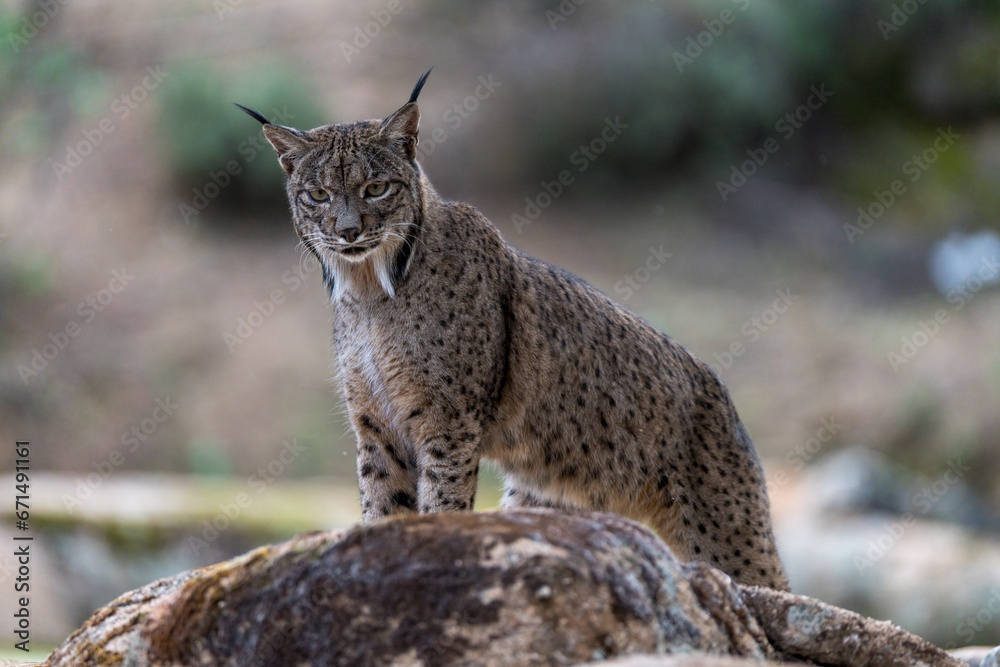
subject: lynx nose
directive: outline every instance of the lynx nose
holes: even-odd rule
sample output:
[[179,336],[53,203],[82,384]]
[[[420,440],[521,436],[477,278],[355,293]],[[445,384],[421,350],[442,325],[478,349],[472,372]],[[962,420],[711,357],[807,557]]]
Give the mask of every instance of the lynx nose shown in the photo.
[[360,233],[360,229],[356,226],[353,226],[338,230],[340,236],[344,241],[348,243],[352,243],[356,240]]

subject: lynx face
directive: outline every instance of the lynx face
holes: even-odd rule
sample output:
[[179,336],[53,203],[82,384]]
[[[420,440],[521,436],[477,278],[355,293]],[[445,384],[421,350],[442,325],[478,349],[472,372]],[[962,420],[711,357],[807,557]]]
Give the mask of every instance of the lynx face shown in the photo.
[[316,147],[299,161],[290,175],[287,188],[296,229],[303,242],[322,259],[330,263],[342,261],[360,263],[371,257],[380,246],[395,239],[402,241],[408,226],[414,224],[415,199],[412,186],[415,176],[413,168],[380,139],[377,126],[371,129],[369,141],[358,141],[358,127],[348,131],[336,126],[309,133],[322,132],[313,142]]
[[383,121],[373,120],[321,127],[306,131],[271,124],[254,112],[243,109],[265,123],[263,129],[265,136],[278,153],[280,164],[288,176],[286,187],[295,228],[304,245],[319,258],[334,301],[346,292],[379,289],[391,297],[395,297],[395,287],[405,278],[413,247],[418,238],[421,225],[420,171],[415,161],[419,112],[415,103],[419,83],[411,101]]

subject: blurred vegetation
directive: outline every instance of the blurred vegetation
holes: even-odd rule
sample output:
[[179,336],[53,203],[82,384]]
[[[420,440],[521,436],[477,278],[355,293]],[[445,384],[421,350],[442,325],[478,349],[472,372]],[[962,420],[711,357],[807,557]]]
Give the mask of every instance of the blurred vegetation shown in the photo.
[[260,131],[260,125],[233,105],[237,102],[260,112],[273,123],[308,129],[320,125],[326,115],[316,106],[314,91],[295,75],[296,67],[271,61],[267,66],[245,68],[235,73],[222,74],[199,62],[174,68],[159,97],[163,148],[179,194],[200,212],[211,202],[213,209],[212,222],[226,221],[233,214],[285,209],[287,205],[282,186],[283,174],[272,150]]
[[[4,36],[5,55],[0,59],[0,116],[3,120],[3,130],[0,134],[0,153],[7,159],[0,163],[0,172],[17,166],[19,158],[31,158],[53,152],[68,121],[75,116],[95,113],[108,88],[105,77],[84,58],[79,48],[71,44],[47,43],[43,35],[48,25],[26,32],[22,20],[27,15],[4,5],[0,10],[0,35]],[[0,348],[5,349],[16,318],[54,289],[54,273],[48,259],[40,250],[8,256],[0,265]],[[19,221],[0,218],[0,245]],[[48,170],[48,164],[42,164],[38,168]]]
[[[943,231],[1000,224],[1000,4],[972,0],[780,3],[769,0],[678,0],[674,2],[592,3],[517,0],[502,4],[436,0],[403,12],[392,28],[408,38],[413,64],[375,58],[380,42],[346,75],[381,90],[386,69],[420,71],[429,64],[458,62],[469,81],[432,81],[423,128],[441,127],[441,113],[475,89],[477,77],[496,73],[503,83],[495,98],[484,104],[476,131],[450,132],[446,163],[438,152],[432,177],[475,178],[477,187],[518,203],[568,167],[576,147],[600,136],[606,118],[619,118],[629,126],[582,174],[567,196],[600,198],[621,192],[680,190],[685,200],[719,202],[715,184],[772,138],[780,151],[760,169],[761,177],[836,199],[834,225],[854,220],[854,211],[901,176],[901,164],[932,145],[940,128],[953,127],[960,137],[885,218],[906,236],[939,237]],[[152,99],[148,136],[154,137],[173,189],[164,208],[173,222],[176,204],[189,207],[213,227],[267,220],[288,232],[282,172],[257,123],[232,105],[233,101],[256,109],[275,122],[309,128],[342,116],[319,106],[330,86],[315,75],[330,63],[277,60],[263,38],[236,57],[186,52],[165,36],[141,62],[165,62],[171,71]],[[0,110],[4,119],[0,148],[8,156],[37,158],[33,167],[51,180],[50,156],[60,160],[62,146],[102,114],[122,81],[127,52],[107,48],[93,35],[68,40],[59,30],[67,15],[60,13],[0,61]],[[14,254],[0,266],[0,336],[10,338],[14,312],[41,311],[44,297],[59,300],[58,266],[40,250]],[[820,248],[844,273],[859,265],[871,274],[893,273],[909,285],[918,282],[886,259],[899,250],[867,243],[847,259],[825,244]],[[190,455],[157,464],[216,475],[241,467],[213,439],[196,440]],[[815,87],[833,94],[787,137],[775,126],[802,106]],[[26,3],[20,9],[0,8],[0,35],[18,34],[38,4]],[[327,421],[307,410],[288,421],[320,444]],[[734,226],[744,220],[736,207],[718,218]],[[126,43],[135,27],[107,24]],[[782,229],[766,220],[754,228],[777,236]],[[913,252],[916,270],[925,274],[924,258]],[[912,437],[899,437],[899,447],[915,448]],[[206,12],[211,29],[228,29]],[[14,230],[16,221],[0,220],[0,230]],[[931,451],[937,434],[923,445]]]
[[[543,19],[535,3],[521,3],[517,22],[535,30],[520,53],[518,80],[505,80],[505,96],[517,96],[508,109],[518,131],[509,139],[517,143],[518,169],[506,168],[505,174],[530,174],[529,182],[549,178],[568,166],[570,150],[583,138],[600,136],[602,118],[619,116],[630,126],[607,152],[589,166],[587,178],[646,188],[668,180],[692,183],[708,200],[718,196],[714,185],[770,138],[777,140],[780,156],[758,170],[768,178],[791,184],[825,187],[865,204],[872,200],[874,188],[886,189],[909,159],[932,145],[939,128],[952,126],[963,138],[934,168],[923,172],[919,196],[908,197],[893,217],[908,213],[930,229],[939,230],[973,216],[974,212],[1000,209],[1000,159],[992,146],[984,157],[978,135],[992,129],[1000,111],[1000,4],[958,0],[929,3],[852,0],[790,4],[764,0],[725,0],[581,5],[567,15],[568,2],[546,0]],[[487,4],[444,0],[427,8],[427,21],[451,23],[464,51],[475,52],[480,35],[498,21],[497,10]],[[806,103],[813,86],[833,93],[818,109],[804,109],[805,123],[776,126]],[[499,50],[480,56],[486,67],[512,55]],[[981,223],[1000,226],[997,217],[985,217]]]
[[[589,182],[645,189],[666,181],[699,184],[693,194],[713,200],[718,183],[769,139],[777,140],[781,159],[770,159],[758,172],[780,182],[829,188],[863,205],[900,175],[902,164],[932,144],[939,128],[953,126],[963,139],[921,176],[921,187],[888,217],[937,231],[1000,208],[1000,152],[994,126],[1000,110],[1000,4],[958,0],[929,3],[852,0],[790,4],[766,0],[686,0],[668,3],[614,3],[577,5],[566,0],[493,4],[441,0],[420,7],[416,28],[449,35],[450,47],[486,73],[503,61],[502,111],[503,169],[493,166],[492,181],[509,189],[550,178],[569,167],[573,148],[601,134],[603,119],[620,117],[629,127],[586,171]],[[232,106],[234,101],[258,110],[274,122],[309,128],[337,115],[318,107],[319,92],[296,74],[303,68],[268,58],[218,71],[199,59],[173,66],[157,98],[160,109],[162,150],[179,197],[193,206],[211,201],[213,223],[250,212],[284,209],[280,169],[270,154],[255,123]],[[107,97],[108,81],[76,47],[35,38],[0,63],[0,105],[12,131],[5,131],[3,148],[21,154],[46,154],[56,129],[91,113]],[[776,126],[805,103],[814,86],[833,94],[799,126]],[[495,156],[481,149],[480,137],[465,148],[458,162],[482,167],[464,173],[488,173]],[[506,23],[518,25],[523,48],[511,49],[507,40],[483,40],[481,36],[495,30],[501,13]],[[24,14],[0,9],[0,30],[15,33]],[[999,218],[988,217],[975,223],[1000,227]]]
[[[780,148],[759,170],[762,178],[841,198],[842,223],[852,221],[857,205],[867,206],[901,174],[902,164],[932,145],[943,127],[960,135],[885,218],[906,236],[939,237],[944,230],[1000,225],[1000,46],[1000,4],[972,0],[780,3],[770,0],[687,0],[633,3],[575,3],[564,0],[495,4],[440,0],[414,7],[399,19],[418,47],[421,62],[461,61],[470,81],[453,83],[462,100],[479,75],[499,74],[503,88],[477,113],[496,114],[473,132],[454,132],[446,163],[434,166],[455,179],[473,178],[501,196],[506,187],[517,201],[568,168],[576,147],[600,136],[605,119],[619,118],[629,126],[579,177],[567,197],[594,197],[594,192],[656,191],[679,185],[686,198],[719,203],[715,184],[772,138]],[[255,108],[274,122],[308,129],[340,116],[319,106],[328,96],[306,63],[281,61],[260,46],[260,56],[230,60],[164,54],[170,73],[154,96],[153,134],[171,182],[173,202],[188,206],[212,226],[278,220],[287,232],[282,172],[256,121],[243,115],[232,102]],[[34,168],[51,178],[48,155],[60,160],[61,146],[106,110],[119,83],[107,53],[86,41],[60,38],[61,12],[24,41],[12,42],[0,65],[0,112],[5,120],[0,149],[8,156],[37,158]],[[0,266],[0,337],[7,336],[14,315],[59,292],[51,261],[40,251],[16,254]],[[209,438],[170,464],[210,475],[240,468]],[[26,3],[18,9],[0,7],[0,35],[19,35],[38,4]],[[903,414],[896,448],[927,452],[933,463],[939,439],[934,429],[910,429],[935,434],[918,447]],[[831,97],[798,126],[777,124],[801,107],[816,87],[829,91]],[[898,269],[885,261],[888,250],[869,244],[841,263]],[[327,422],[305,413],[293,422],[319,444]],[[429,103],[423,127],[432,129],[451,100],[439,92]],[[377,86],[384,61],[363,75]],[[728,210],[722,220],[738,225],[741,217]],[[919,407],[912,416],[926,417],[934,411]],[[0,220],[2,230],[15,229],[14,221]]]
[[[443,130],[448,143],[423,159],[441,193],[480,205],[500,227],[562,169],[572,170],[575,183],[530,233],[506,237],[524,250],[576,270],[606,290],[637,266],[650,244],[664,243],[676,256],[628,306],[706,358],[730,345],[773,288],[789,286],[805,295],[799,307],[725,374],[763,457],[773,466],[813,433],[815,419],[832,414],[847,426],[810,464],[846,445],[862,444],[933,480],[952,459],[972,467],[962,481],[992,508],[1000,507],[1000,421],[995,406],[1000,384],[995,287],[983,291],[904,372],[893,375],[885,358],[939,308],[952,308],[926,276],[929,249],[946,234],[1000,223],[1000,4],[969,0],[856,0],[780,3],[770,0],[537,1],[408,3],[346,64],[341,50],[386,4],[244,2],[223,17],[208,3],[137,6],[68,2],[24,43],[9,41],[42,6],[26,0],[0,7],[0,118],[0,173],[5,187],[0,210],[0,432],[41,442],[36,465],[84,478],[123,446],[122,435],[149,418],[156,399],[169,396],[184,407],[128,456],[121,470],[193,473],[215,495],[191,497],[208,518],[277,460],[282,480],[246,515],[287,528],[316,527],[333,511],[355,512],[354,442],[329,390],[327,305],[316,271],[302,289],[284,276],[303,267],[289,230],[282,172],[257,123],[231,104],[243,103],[278,123],[304,128],[353,117],[325,106],[328,99],[370,117],[400,105],[418,74],[437,66],[421,98],[421,141]],[[52,168],[151,62],[170,72],[127,126],[79,173],[62,183]],[[960,136],[858,246],[848,246],[840,227],[901,177],[903,164],[929,147],[947,127]],[[106,285],[110,266],[136,271],[138,280],[29,384],[17,372],[70,321],[83,321],[74,306]],[[228,351],[223,336],[277,287],[288,300],[244,347]],[[716,184],[771,139],[778,144],[751,184],[720,206]],[[628,127],[582,172],[571,156],[618,117]],[[344,492],[333,500],[310,492],[284,500],[315,475],[334,476]],[[492,75],[503,84],[463,116],[445,115]],[[164,541],[140,528],[102,536],[118,547]],[[479,497],[484,506],[497,502],[499,481],[494,469],[484,466]],[[279,243],[259,243],[246,226],[267,223],[285,234]],[[178,214],[178,205],[192,207],[211,236],[193,233]],[[777,125],[800,108],[809,117],[788,136]],[[803,107],[815,87],[832,93],[818,108]],[[280,457],[287,438],[302,452],[286,465]],[[943,517],[960,498],[957,491],[939,506]],[[255,535],[230,554],[266,538]]]
[[45,40],[45,32],[54,21],[26,33],[23,22],[30,12],[20,13],[8,7],[0,7],[0,35],[4,35],[5,55],[0,60],[0,115],[4,123],[4,130],[0,135],[0,149],[5,155],[13,157],[35,156],[50,152],[61,137],[61,132],[74,117],[95,114],[108,95],[109,84],[102,72],[93,66],[77,45]]

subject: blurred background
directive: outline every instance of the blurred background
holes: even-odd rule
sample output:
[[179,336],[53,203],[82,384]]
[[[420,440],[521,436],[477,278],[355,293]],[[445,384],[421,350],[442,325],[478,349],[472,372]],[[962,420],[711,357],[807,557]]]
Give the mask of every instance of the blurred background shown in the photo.
[[[133,2],[48,2],[0,4],[0,429],[6,538],[13,532],[13,442],[31,441],[34,644],[57,644],[96,608],[129,588],[308,530],[348,526],[359,518],[353,439],[332,385],[330,311],[316,266],[304,257],[289,223],[281,170],[258,125],[230,103],[252,106],[276,122],[303,128],[387,115],[405,102],[419,74],[435,66],[421,97],[420,161],[442,195],[478,206],[513,245],[579,274],[711,363],[728,385],[766,466],[779,541],[795,591],[900,624],[944,646],[1000,643],[1000,71],[1000,5],[969,0],[780,3],[763,0],[468,2],[452,0]],[[0,556],[0,607],[13,608],[14,557]],[[495,506],[499,481],[486,471],[477,507]]]

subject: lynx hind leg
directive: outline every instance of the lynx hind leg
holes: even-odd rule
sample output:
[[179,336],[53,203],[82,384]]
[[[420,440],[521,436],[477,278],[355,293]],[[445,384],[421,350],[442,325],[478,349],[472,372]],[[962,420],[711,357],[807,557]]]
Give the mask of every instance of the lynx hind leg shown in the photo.
[[533,508],[570,509],[570,508],[554,501],[542,498],[536,494],[506,479],[504,482],[504,488],[500,503],[500,506],[504,509]]
[[724,571],[740,583],[789,590],[788,581],[775,544],[764,475],[751,442],[741,424],[737,424],[736,433],[702,430],[685,453],[678,455],[679,474],[674,476],[675,498],[680,504],[681,523],[679,539],[685,543],[689,557],[706,562]]

